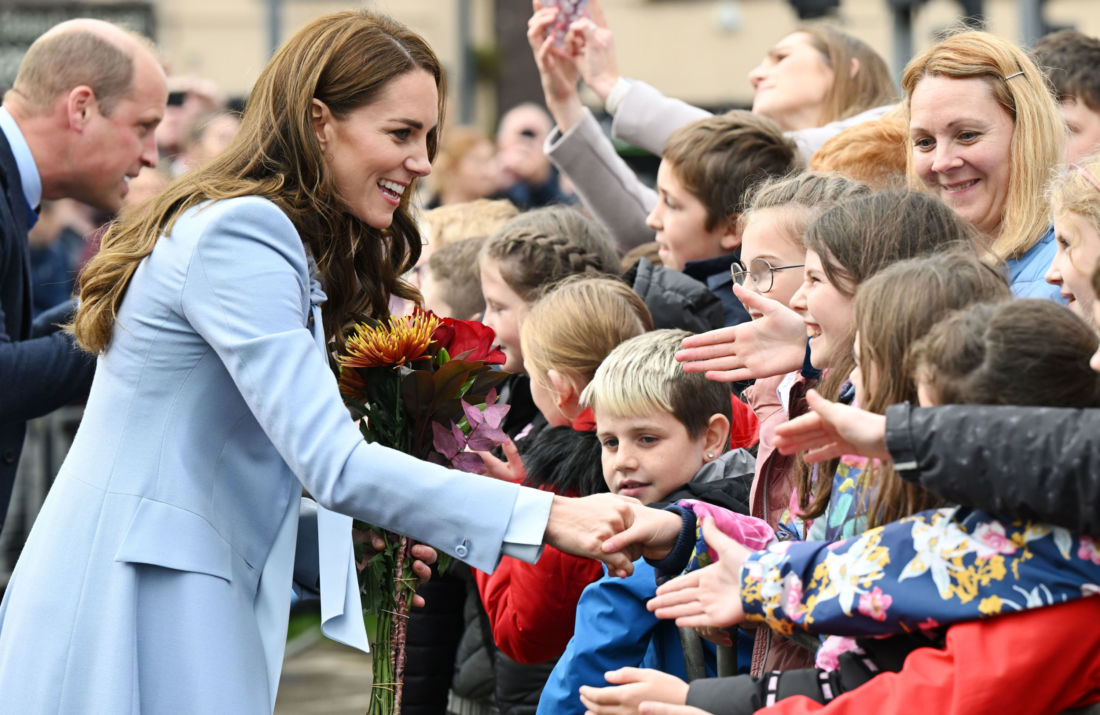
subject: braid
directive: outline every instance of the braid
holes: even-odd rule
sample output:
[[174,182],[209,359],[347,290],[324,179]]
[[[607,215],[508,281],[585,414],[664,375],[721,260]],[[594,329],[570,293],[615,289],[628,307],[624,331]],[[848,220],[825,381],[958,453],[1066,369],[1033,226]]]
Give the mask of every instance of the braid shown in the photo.
[[502,277],[516,293],[531,302],[548,287],[569,276],[618,274],[618,260],[609,236],[601,226],[572,209],[565,207],[550,207],[527,212],[511,220],[495,235],[489,239],[482,254],[498,262]]

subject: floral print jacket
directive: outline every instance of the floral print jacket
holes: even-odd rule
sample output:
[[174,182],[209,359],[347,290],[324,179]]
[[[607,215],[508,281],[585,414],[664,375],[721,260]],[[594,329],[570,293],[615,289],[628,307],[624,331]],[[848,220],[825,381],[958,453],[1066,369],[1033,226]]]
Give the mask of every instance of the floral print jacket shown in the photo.
[[1030,521],[1005,521],[985,512],[963,506],[927,511],[844,540],[833,542],[777,542],[751,555],[741,569],[741,594],[747,620],[764,622],[784,634],[797,630],[820,634],[867,636],[907,632],[1067,601],[1100,592],[1100,539],[1074,534],[1065,529]]

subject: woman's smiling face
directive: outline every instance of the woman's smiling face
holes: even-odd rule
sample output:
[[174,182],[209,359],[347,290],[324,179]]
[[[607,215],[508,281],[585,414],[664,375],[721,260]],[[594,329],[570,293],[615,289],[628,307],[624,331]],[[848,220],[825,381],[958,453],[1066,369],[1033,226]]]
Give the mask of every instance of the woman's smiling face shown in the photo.
[[910,99],[910,133],[913,168],[924,186],[985,235],[993,237],[999,234],[1008,194],[1011,174],[1011,148],[1015,127],[1014,120],[995,99],[988,81],[981,78],[958,79],[939,76],[926,76],[917,83]]

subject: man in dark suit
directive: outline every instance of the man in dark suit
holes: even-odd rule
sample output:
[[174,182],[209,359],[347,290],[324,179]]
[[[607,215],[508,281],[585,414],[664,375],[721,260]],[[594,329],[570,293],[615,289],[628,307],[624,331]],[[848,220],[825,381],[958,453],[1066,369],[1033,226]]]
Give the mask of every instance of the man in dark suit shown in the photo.
[[164,74],[147,40],[106,22],[82,19],[58,24],[35,41],[25,55],[12,89],[4,97],[0,115],[0,530],[9,504],[27,422],[88,393],[95,360],[77,348],[70,336],[55,327],[68,316],[59,311],[32,325],[27,233],[37,218],[36,210],[41,199],[73,198],[109,212],[117,212],[128,189],[127,182],[145,166],[155,166],[157,157],[153,133],[164,112],[167,96]]

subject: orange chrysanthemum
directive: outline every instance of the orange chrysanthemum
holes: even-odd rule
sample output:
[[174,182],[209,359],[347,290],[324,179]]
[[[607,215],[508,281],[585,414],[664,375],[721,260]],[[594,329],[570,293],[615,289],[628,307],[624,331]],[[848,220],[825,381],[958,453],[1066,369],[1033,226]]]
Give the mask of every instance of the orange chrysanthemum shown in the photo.
[[340,365],[353,368],[362,367],[395,366],[420,358],[429,346],[433,332],[442,323],[441,319],[430,313],[418,311],[411,315],[393,318],[386,324],[371,326],[364,323],[357,325],[346,342],[346,354],[337,359]]
[[345,396],[351,398],[359,398],[366,390],[366,384],[361,375],[354,369],[341,369],[338,379],[338,384],[340,393]]

